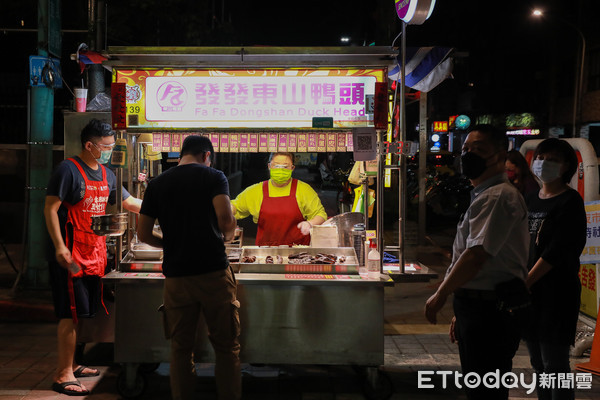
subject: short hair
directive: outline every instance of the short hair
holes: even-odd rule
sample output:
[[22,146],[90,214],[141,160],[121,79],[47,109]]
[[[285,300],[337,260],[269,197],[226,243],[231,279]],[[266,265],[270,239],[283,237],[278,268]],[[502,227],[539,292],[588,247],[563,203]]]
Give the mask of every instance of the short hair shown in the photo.
[[477,124],[470,128],[469,133],[475,131],[483,134],[487,136],[496,150],[502,150],[506,151],[508,148],[508,139],[505,133],[501,130],[492,125],[488,124]]
[[189,135],[184,141],[182,145],[180,153],[180,157],[183,157],[185,155],[191,155],[195,157],[201,154],[208,152],[214,155],[214,149],[211,141],[208,137],[204,136],[196,135]]
[[539,143],[534,152],[533,159],[535,160],[539,154],[555,153],[562,157],[563,159],[568,165],[565,172],[561,178],[564,183],[569,183],[577,170],[579,162],[574,149],[567,141],[554,138],[548,138]]
[[295,157],[293,153],[289,152],[274,152],[273,154],[272,152],[269,158],[269,162],[271,162],[274,157],[279,156],[284,156],[289,157],[292,163],[293,166],[295,162]]
[[110,124],[101,121],[97,119],[92,119],[83,129],[80,137],[82,148],[84,147],[86,142],[90,141],[94,138],[99,138],[111,136],[114,136],[115,133],[112,129]]

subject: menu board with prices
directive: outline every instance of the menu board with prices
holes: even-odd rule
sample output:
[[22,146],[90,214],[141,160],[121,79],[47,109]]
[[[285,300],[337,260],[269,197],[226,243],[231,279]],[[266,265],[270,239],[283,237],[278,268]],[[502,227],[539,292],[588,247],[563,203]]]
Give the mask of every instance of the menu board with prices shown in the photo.
[[232,133],[216,132],[206,133],[152,133],[152,147],[159,152],[180,152],[184,139],[191,135],[201,135],[210,138],[215,152],[228,152],[255,153],[259,152],[270,153],[279,151],[296,153],[309,152],[353,152],[352,133],[347,132],[269,133]]

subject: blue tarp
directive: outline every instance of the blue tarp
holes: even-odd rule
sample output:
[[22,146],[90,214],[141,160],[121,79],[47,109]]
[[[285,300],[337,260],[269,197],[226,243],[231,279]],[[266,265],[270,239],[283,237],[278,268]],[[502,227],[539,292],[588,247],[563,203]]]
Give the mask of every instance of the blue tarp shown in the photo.
[[[406,62],[405,70],[406,78],[406,86],[424,92],[428,92],[434,88],[451,75],[453,66],[453,59],[449,56],[454,48],[444,47],[410,47],[406,49]],[[397,62],[389,67],[388,74],[389,79],[397,81],[401,80],[400,72],[401,66],[401,55],[397,55]]]

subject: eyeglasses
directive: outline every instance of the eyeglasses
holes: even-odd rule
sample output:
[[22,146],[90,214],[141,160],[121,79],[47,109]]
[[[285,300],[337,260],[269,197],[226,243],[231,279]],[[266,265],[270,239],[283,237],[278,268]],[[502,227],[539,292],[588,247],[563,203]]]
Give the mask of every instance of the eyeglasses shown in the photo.
[[96,143],[92,142],[92,143],[97,149],[101,151],[104,150],[111,150],[114,148],[115,144],[116,143],[108,144]]
[[272,164],[271,167],[273,169],[292,169],[292,166],[288,164]]

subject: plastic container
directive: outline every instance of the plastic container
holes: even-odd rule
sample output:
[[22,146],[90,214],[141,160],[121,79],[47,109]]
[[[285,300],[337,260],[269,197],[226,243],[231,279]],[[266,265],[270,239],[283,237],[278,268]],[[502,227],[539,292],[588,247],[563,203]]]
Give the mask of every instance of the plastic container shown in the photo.
[[352,243],[355,250],[359,266],[365,268],[365,249],[364,244],[366,236],[366,232],[364,224],[360,223],[354,225],[352,229]]
[[369,248],[370,248],[367,258],[368,279],[380,279],[380,255],[377,249],[376,241],[371,240]]

